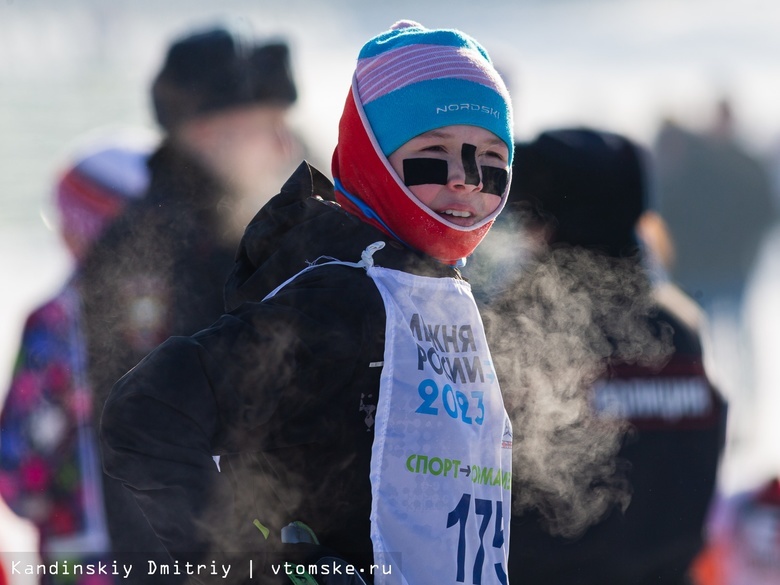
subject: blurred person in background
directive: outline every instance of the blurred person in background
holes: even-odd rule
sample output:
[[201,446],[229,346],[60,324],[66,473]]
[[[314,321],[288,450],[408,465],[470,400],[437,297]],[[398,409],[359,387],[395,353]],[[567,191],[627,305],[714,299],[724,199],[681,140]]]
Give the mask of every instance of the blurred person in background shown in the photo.
[[672,120],[665,121],[659,129],[653,149],[657,164],[654,170],[659,212],[667,223],[675,250],[667,268],[675,282],[699,303],[707,315],[707,329],[704,333],[704,342],[711,354],[710,375],[730,401],[729,438],[724,469],[727,476],[743,473],[742,461],[751,454],[749,442],[753,433],[753,407],[756,400],[753,359],[744,320],[744,301],[747,283],[756,262],[761,242],[777,219],[776,206],[772,196],[771,176],[765,163],[740,144],[733,105],[726,97],[716,102],[711,126],[703,131],[693,131]]
[[693,572],[695,585],[775,585],[780,582],[780,478],[774,477],[746,489],[742,489],[728,496],[722,495],[715,503],[709,524],[707,545],[695,562]]
[[[16,514],[31,521],[38,529],[40,557],[43,562],[66,560],[74,562],[92,562],[109,559],[110,547],[105,524],[100,463],[92,414],[94,401],[86,370],[82,297],[79,290],[83,261],[89,249],[127,204],[140,198],[148,185],[147,159],[153,146],[150,134],[139,130],[128,130],[94,138],[91,134],[73,153],[72,160],[59,176],[54,192],[60,234],[75,263],[75,268],[68,281],[55,297],[33,311],[26,320],[11,382],[0,417],[0,495]],[[98,584],[111,582],[111,576],[69,577],[45,574],[40,583]]]
[[749,272],[753,265],[759,245],[768,228],[773,225],[776,217],[768,169],[758,158],[750,155],[738,141],[732,107],[727,99],[718,102],[712,126],[708,131],[696,133],[668,119],[662,124],[653,147],[656,162],[654,172],[659,212],[667,223],[675,248],[675,254],[668,269],[675,281],[709,313],[721,303],[729,304],[740,303]]
[[[165,137],[149,162],[151,181],[146,197],[131,207],[104,235],[85,261],[82,294],[85,299],[88,372],[96,397],[94,415],[99,419],[105,398],[115,382],[168,336],[193,334],[218,318],[224,311],[223,286],[233,266],[236,250],[245,226],[272,192],[270,187],[301,152],[288,123],[289,110],[297,98],[287,43],[279,41],[261,43],[236,28],[221,25],[188,31],[172,42],[150,90],[154,111]],[[167,563],[169,559],[129,492],[116,480],[104,475],[108,527],[114,550],[129,562],[144,566],[148,558]],[[156,580],[139,570],[130,576],[130,581]]]
[[491,346],[515,428],[513,506],[509,564],[511,580],[528,584],[605,585],[686,584],[690,563],[702,546],[703,526],[713,492],[724,433],[725,405],[705,374],[698,329],[702,317],[696,304],[672,284],[645,254],[637,237],[637,227],[652,235],[656,250],[669,254],[660,217],[649,212],[647,158],[645,151],[621,135],[585,128],[570,128],[543,132],[533,142],[517,144],[510,194],[503,220],[512,220],[517,238],[525,237],[526,261],[490,303]]
[[[751,398],[745,419],[750,423],[741,436],[743,447],[739,452],[739,466],[730,485],[724,487],[715,504],[709,525],[709,544],[696,563],[697,585],[766,585],[780,583],[780,436],[780,426],[777,422],[780,411],[780,371],[777,358],[778,338],[780,328],[780,228],[776,222],[763,241],[745,291],[745,326],[748,341]],[[780,192],[778,150],[774,150],[767,166],[772,171],[774,204],[778,205]]]

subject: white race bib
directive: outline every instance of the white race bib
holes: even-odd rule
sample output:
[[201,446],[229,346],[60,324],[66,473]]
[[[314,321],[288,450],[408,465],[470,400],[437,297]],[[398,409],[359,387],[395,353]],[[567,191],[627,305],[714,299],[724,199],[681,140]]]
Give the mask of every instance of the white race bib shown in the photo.
[[373,266],[367,269],[384,299],[387,317],[384,365],[382,372],[371,464],[372,505],[371,532],[377,569],[373,576],[377,585],[507,584],[506,574],[511,506],[511,459],[512,433],[486,342],[483,325],[468,283],[452,278],[429,278]]

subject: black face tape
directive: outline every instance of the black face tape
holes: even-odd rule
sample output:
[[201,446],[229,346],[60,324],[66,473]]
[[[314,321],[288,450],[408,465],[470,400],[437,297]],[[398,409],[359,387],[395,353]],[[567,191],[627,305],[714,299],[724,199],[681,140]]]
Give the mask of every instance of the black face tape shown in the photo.
[[[448,181],[448,165],[446,160],[426,158],[403,159],[404,183],[408,186],[429,184],[446,185]],[[482,182],[482,192],[502,196],[508,183],[508,171],[503,168],[488,166],[481,166]],[[462,157],[465,174],[465,184],[479,185],[479,175],[477,171],[476,154],[476,147],[465,143],[462,148]]]
[[421,158],[416,158],[412,159],[404,159],[403,163],[404,183],[409,186],[428,184],[446,185],[448,180],[448,166],[447,161],[439,159]]
[[479,185],[480,181],[479,171],[476,159],[476,146],[466,143],[464,143],[461,150],[462,161],[465,173],[465,184],[472,185]]
[[492,166],[481,166],[483,186],[481,190],[483,193],[487,193],[502,196],[507,186],[508,180],[508,172],[506,169]]

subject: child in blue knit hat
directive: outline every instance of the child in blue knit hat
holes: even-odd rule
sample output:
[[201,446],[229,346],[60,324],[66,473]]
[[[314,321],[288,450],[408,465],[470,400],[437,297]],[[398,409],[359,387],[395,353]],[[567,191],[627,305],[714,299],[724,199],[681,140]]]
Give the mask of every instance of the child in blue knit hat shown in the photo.
[[[336,183],[336,198],[342,207],[408,245],[446,263],[455,264],[470,255],[487,232],[503,206],[513,152],[511,104],[505,84],[493,66],[485,49],[475,40],[457,30],[429,30],[414,22],[402,21],[365,44],[360,53],[352,87],[339,127],[339,142],[333,157],[333,173]],[[457,197],[437,199],[435,185],[444,186],[457,178],[464,184]]]
[[507,90],[484,48],[465,33],[404,21],[368,41],[361,51],[341,122],[332,167],[335,185],[305,162],[247,227],[226,292],[228,313],[210,328],[188,338],[170,338],[116,384],[103,414],[104,466],[131,489],[159,537],[177,561],[203,565],[218,557],[233,569],[227,576],[196,575],[203,582],[293,582],[405,584],[456,583],[506,584],[512,433],[476,304],[457,268],[478,244],[505,203],[513,150],[511,106]]

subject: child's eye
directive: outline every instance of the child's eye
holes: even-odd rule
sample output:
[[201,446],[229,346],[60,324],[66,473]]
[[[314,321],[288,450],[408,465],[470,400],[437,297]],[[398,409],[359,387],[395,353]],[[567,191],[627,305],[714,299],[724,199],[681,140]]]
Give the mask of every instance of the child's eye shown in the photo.
[[446,152],[446,148],[444,146],[440,145],[431,145],[423,148],[421,151],[426,152]]
[[485,152],[483,156],[500,161],[500,162],[505,163],[506,161],[506,156],[504,153],[497,151],[490,150]]

